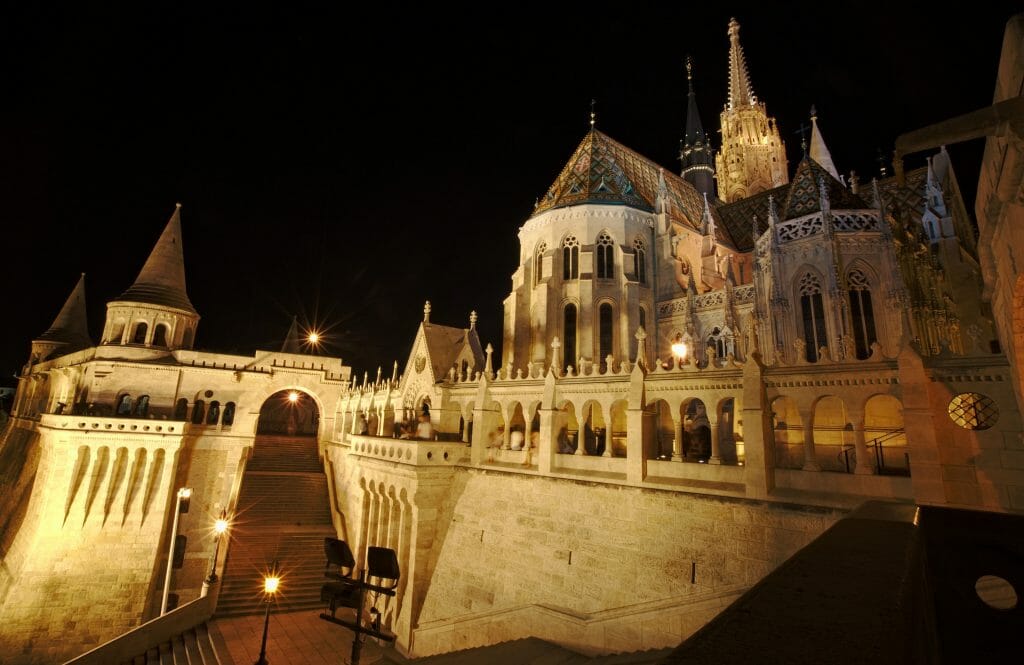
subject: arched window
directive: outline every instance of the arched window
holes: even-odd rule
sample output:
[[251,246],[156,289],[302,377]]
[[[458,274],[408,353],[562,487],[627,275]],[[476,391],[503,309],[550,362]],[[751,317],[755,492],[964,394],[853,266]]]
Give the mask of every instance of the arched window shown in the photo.
[[156,326],[154,330],[154,334],[152,344],[156,346],[164,347],[168,346],[168,333],[169,329],[166,324],[161,323]]
[[720,328],[716,327],[715,326],[707,340],[707,348],[714,348],[717,358],[725,358],[729,350],[727,342],[724,335],[722,335]]
[[133,344],[144,344],[145,342],[148,329],[148,325],[144,322],[141,322],[136,325],[133,336],[132,341]]
[[116,415],[121,416],[126,416],[131,415],[132,411],[133,403],[131,396],[128,394],[124,394],[119,398],[116,411]]
[[122,343],[122,339],[124,334],[125,325],[120,323],[114,325],[111,336],[108,338],[107,343],[114,344],[118,344]]
[[563,336],[564,340],[563,349],[562,368],[577,365],[577,326],[578,316],[577,309],[575,304],[570,303],[565,306],[564,315]]
[[575,236],[567,236],[563,242],[563,280],[578,279],[579,273],[579,244]]
[[642,238],[636,238],[633,243],[634,249],[634,271],[640,284],[646,284],[646,267],[645,246]]
[[224,406],[222,418],[222,426],[227,427],[231,426],[233,423],[235,412],[235,402],[227,402]]
[[607,303],[602,303],[599,308],[599,348],[602,371],[607,371],[606,362],[607,356],[611,355],[612,351],[613,337],[613,309],[611,304]]
[[187,349],[190,349],[192,346],[195,329],[191,325],[186,327],[182,340],[182,346]]
[[545,242],[541,242],[538,246],[534,258],[534,264],[535,284],[539,285],[544,278],[543,269],[543,256],[547,249]]
[[206,418],[206,425],[216,425],[220,416],[220,403],[217,401],[212,401],[209,406]]
[[144,418],[148,416],[149,403],[150,399],[148,395],[144,395],[139,397],[136,403],[134,411],[137,417]]
[[197,400],[194,402],[191,421],[193,424],[200,425],[204,422],[205,412],[205,402],[202,400]]
[[800,278],[799,287],[803,324],[806,360],[810,362],[817,362],[819,349],[828,347],[821,287],[818,278],[808,272]]
[[612,278],[614,275],[614,242],[608,233],[603,232],[598,236],[597,243],[597,278]]
[[646,331],[646,311],[642,306],[639,310],[639,327]]
[[870,287],[867,277],[861,269],[852,269],[847,276],[848,291],[856,354],[857,359],[867,359],[871,354],[871,344],[877,341]]
[[182,398],[177,400],[174,412],[174,420],[179,421],[186,421],[188,404],[187,399]]

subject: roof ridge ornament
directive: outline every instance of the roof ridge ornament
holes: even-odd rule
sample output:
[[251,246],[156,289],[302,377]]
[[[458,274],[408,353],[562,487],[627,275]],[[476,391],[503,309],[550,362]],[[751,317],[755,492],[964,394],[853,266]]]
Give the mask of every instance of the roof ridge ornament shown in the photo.
[[596,113],[595,109],[596,105],[596,99],[592,98],[590,102],[590,118],[589,122],[591,130],[595,130],[596,120]]

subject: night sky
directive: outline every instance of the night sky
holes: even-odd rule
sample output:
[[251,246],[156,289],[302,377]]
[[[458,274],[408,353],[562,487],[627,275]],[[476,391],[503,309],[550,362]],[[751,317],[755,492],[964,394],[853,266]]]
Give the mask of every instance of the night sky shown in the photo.
[[[736,15],[755,91],[779,122],[793,168],[800,156],[798,129],[813,104],[839,172],[858,171],[865,179],[877,171],[876,148],[891,150],[896,135],[990,104],[1005,21],[1020,3],[971,3],[972,13],[895,2],[879,5],[821,2],[805,7],[677,2],[658,8],[631,3],[583,5],[573,12],[479,3],[458,11],[427,2],[410,11],[386,2],[334,14],[295,8],[225,10],[139,7],[131,12],[41,9],[36,2],[0,13],[0,204],[4,324],[0,328],[0,373],[8,384],[27,358],[30,340],[47,328],[82,271],[86,272],[91,333],[99,339],[106,303],[130,286],[174,207],[181,202],[189,296],[202,317],[196,348],[240,353],[279,348],[293,313],[303,324],[328,330],[328,350],[361,373],[406,358],[426,299],[433,301],[433,322],[466,327],[470,309],[478,310],[481,339],[500,349],[502,303],[518,260],[518,230],[586,132],[591,97],[597,99],[598,129],[673,171],[685,121],[685,54],[694,57],[697,93],[705,128],[714,133],[727,92],[728,18]],[[950,148],[971,210],[982,142]]]

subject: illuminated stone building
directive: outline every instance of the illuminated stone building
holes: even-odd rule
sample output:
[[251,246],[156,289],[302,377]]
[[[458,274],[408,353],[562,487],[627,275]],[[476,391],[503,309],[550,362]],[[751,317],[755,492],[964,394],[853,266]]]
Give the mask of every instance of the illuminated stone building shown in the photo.
[[[304,556],[286,544],[334,535],[349,541],[360,565],[370,544],[396,549],[403,574],[395,598],[382,600],[381,614],[404,652],[425,655],[534,635],[590,654],[674,646],[858,503],[869,497],[995,511],[1024,511],[1024,472],[1008,453],[1019,447],[1021,424],[1012,375],[980,296],[983,286],[974,236],[947,152],[939,150],[920,168],[868,183],[840,179],[815,118],[809,148],[790,175],[778,129],[754,95],[734,20],[730,25],[730,94],[712,188],[710,148],[691,97],[679,176],[591,127],[519,232],[520,257],[505,304],[501,352],[477,336],[475,312],[465,328],[431,322],[428,302],[403,369],[356,381],[340,360],[283,351],[240,357],[192,350],[198,317],[186,294],[177,209],[134,285],[110,304],[100,345],[87,341],[81,282],[49,330],[33,343],[0,453],[20,463],[3,498],[2,653],[19,655],[9,662],[48,662],[100,643],[158,614],[176,487],[192,487],[194,497],[171,590],[183,603],[199,597],[215,546],[205,518],[223,511],[280,525],[251,492],[276,474],[294,473],[286,509],[314,517],[271,534],[262,554]],[[251,533],[231,544],[215,611],[201,599],[182,607],[202,623],[236,603],[243,553],[260,549]],[[403,424],[426,418],[431,422],[432,440],[399,439]],[[309,458],[313,466],[294,472],[289,464]],[[315,545],[305,556],[323,565]]]

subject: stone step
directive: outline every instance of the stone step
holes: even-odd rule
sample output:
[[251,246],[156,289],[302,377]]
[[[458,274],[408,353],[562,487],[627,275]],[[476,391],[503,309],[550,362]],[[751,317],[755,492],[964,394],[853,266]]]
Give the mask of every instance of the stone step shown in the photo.
[[168,641],[150,648],[146,652],[120,664],[122,665],[224,665],[230,661],[218,654],[206,622],[177,636]]

